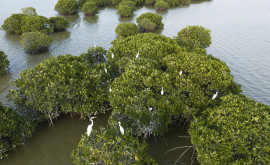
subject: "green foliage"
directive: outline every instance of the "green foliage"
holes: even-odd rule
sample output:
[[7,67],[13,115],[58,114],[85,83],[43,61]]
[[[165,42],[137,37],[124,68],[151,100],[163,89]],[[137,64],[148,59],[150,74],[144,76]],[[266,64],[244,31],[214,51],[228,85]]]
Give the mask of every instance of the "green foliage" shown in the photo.
[[90,115],[96,113],[104,112],[104,103],[108,96],[108,87],[111,77],[109,73],[105,74],[104,70],[105,66],[109,72],[110,71],[110,67],[103,64],[98,64],[93,67],[87,62],[86,62],[80,57],[68,55],[63,56],[59,56],[44,61],[32,69],[25,70],[21,73],[19,78],[11,83],[12,88],[9,92],[8,96],[20,110],[33,116],[32,117],[40,120],[45,119],[49,119],[51,120],[57,117],[62,113],[70,113],[68,112],[78,113],[82,115]]
[[203,113],[201,117],[195,118],[192,123],[190,129],[191,140],[196,148],[198,156],[198,161],[202,164],[270,164],[270,136],[269,132],[270,128],[270,107],[260,103],[258,103],[241,95],[228,95],[221,98],[220,106],[217,106],[213,108],[209,108]]
[[83,5],[84,4],[85,4],[87,0],[77,0],[78,7],[80,7],[80,9]]
[[168,126],[172,121],[172,116],[177,116],[181,113],[172,108],[175,102],[171,102],[173,98],[169,95],[161,95],[160,92],[163,87],[167,93],[167,82],[170,81],[170,75],[166,73],[159,69],[157,61],[141,57],[137,59],[131,60],[125,65],[124,69],[124,73],[119,77],[114,80],[112,86],[112,90],[109,97],[111,106],[114,108],[111,118],[116,121],[121,121],[123,127],[129,128],[138,136],[144,136],[144,139],[148,137],[152,134],[157,135],[161,135],[168,130]]
[[64,18],[59,16],[57,17],[50,17],[50,19],[49,19],[52,26],[54,30],[54,32],[65,31],[65,29],[69,27],[69,22]]
[[181,3],[180,2],[179,0],[165,0],[165,3],[166,1],[169,5],[170,6],[177,6]]
[[24,17],[22,21],[22,25],[21,28],[23,33],[30,32],[37,32],[48,33],[53,32],[53,26],[51,24],[49,19],[43,16],[26,16],[28,17]]
[[55,6],[55,10],[57,11],[61,14],[66,15],[73,14],[77,13],[78,5],[76,1],[77,0],[59,0]]
[[191,0],[179,0],[179,3],[182,5],[189,5],[191,2]]
[[51,44],[53,40],[52,39],[52,38],[47,35],[40,32],[31,32],[27,33],[23,33],[23,35],[21,37],[21,43],[24,47],[25,50],[30,53],[37,53],[47,51]]
[[98,13],[98,7],[96,3],[91,1],[90,2],[86,2],[82,7],[82,11],[86,14],[84,15],[96,15],[94,14]]
[[80,55],[85,62],[86,60],[89,64],[94,65],[92,64],[102,63],[106,61],[105,57],[107,53],[107,52],[104,48],[100,47],[96,46],[98,47],[92,47],[88,49],[87,53],[83,53]]
[[[132,0],[132,2],[134,2],[136,6],[142,6],[144,4],[144,0]],[[122,2],[129,1],[131,0],[122,0]]]
[[0,76],[5,72],[9,65],[9,60],[6,58],[8,57],[4,52],[0,50]]
[[140,15],[140,16],[136,18],[136,21],[140,29],[140,31],[151,31],[155,29],[161,28],[165,25],[161,22],[162,20],[162,16],[160,16],[160,15],[148,12],[149,13],[144,13]]
[[114,6],[119,4],[122,0],[112,0],[111,5],[113,5]]
[[[115,40],[112,42],[112,46],[108,52],[107,56],[109,64],[110,63],[117,63],[118,67],[123,67],[124,62],[122,60],[126,61],[125,60],[125,58],[130,59],[134,59],[139,50],[140,50],[140,57],[142,57],[152,59],[158,61],[161,66],[162,60],[166,55],[175,53],[179,51],[180,51],[180,47],[178,46],[176,41],[168,37],[161,35],[151,33],[142,33],[144,34],[133,35],[126,38],[119,38]],[[115,53],[115,58],[111,60],[111,53]]]
[[23,14],[25,14],[29,16],[37,16],[36,9],[32,7],[25,7],[27,8],[22,8],[21,10]]
[[111,0],[88,0],[85,2],[92,2],[97,3],[95,4],[99,7],[105,7],[110,5],[111,4]]
[[187,26],[187,27],[178,32],[177,37],[175,38],[180,46],[182,46],[188,49],[188,50],[192,50],[196,48],[207,48],[211,43],[211,37],[210,33],[211,31],[201,26]]
[[145,0],[145,5],[149,6],[153,6],[156,2],[156,0]]
[[2,106],[2,103],[0,102],[0,153],[0,159],[4,158],[2,157],[7,157],[7,153],[5,152],[12,150],[16,148],[16,146],[22,145],[24,144],[25,140],[31,136],[34,129],[34,125],[32,125],[28,119],[24,117],[19,115],[12,109]]
[[5,19],[4,23],[1,27],[8,33],[13,34],[22,34],[22,31],[21,26],[23,25],[22,21],[24,17],[28,17],[27,15],[23,14],[12,14],[9,18]]
[[[235,83],[228,67],[225,62],[211,58],[211,57],[204,54],[190,53],[184,52],[180,52],[176,54],[172,54],[164,58],[163,60],[166,64],[166,71],[171,77],[169,84],[168,94],[175,97],[173,98],[178,101],[175,103],[180,107],[175,107],[183,114],[188,118],[192,118],[194,116],[198,116],[204,110],[208,107],[212,107],[219,103],[219,97],[230,93],[234,93],[237,94],[241,92],[240,86]],[[216,93],[217,90],[219,92],[218,97],[214,100],[212,100],[212,96]],[[178,74],[181,70],[183,75]]]
[[123,17],[128,17],[132,16],[134,11],[135,11],[136,7],[135,9],[135,3],[131,1],[124,1],[120,3],[118,7],[118,14]]
[[169,8],[169,4],[163,0],[158,0],[155,4],[154,6],[156,10],[160,11],[164,11],[168,9]]
[[137,139],[132,136],[129,131],[125,130],[125,135],[121,135],[119,131],[119,126],[114,126],[113,128],[106,130],[102,127],[97,131],[93,130],[89,138],[85,133],[82,137],[79,143],[77,148],[72,153],[73,163],[77,165],[100,164],[111,164],[109,165],[116,164],[122,165],[133,164],[152,164],[150,165],[156,164],[153,158],[149,155],[148,150],[148,146],[145,141],[141,142]]
[[134,23],[121,23],[116,27],[115,31],[119,38],[120,37],[127,37],[129,36],[138,34],[139,30],[136,24]]
[[[214,107],[219,103],[219,97],[231,93],[240,93],[242,89],[233,81],[233,77],[230,73],[230,70],[225,63],[210,56],[207,56],[204,52],[197,54],[201,51],[190,53],[186,52],[178,46],[176,41],[167,37],[155,34],[137,34],[139,35],[130,36],[126,38],[119,38],[112,42],[112,46],[107,55],[108,63],[113,67],[113,74],[117,77],[113,82],[109,98],[111,105],[114,109],[112,113],[112,120],[121,121],[126,128],[132,129],[135,135],[147,137],[151,134],[160,135],[168,130],[168,125],[172,123],[174,118],[183,115],[188,118],[200,115],[201,112],[209,106]],[[219,95],[217,99],[212,102],[212,96],[219,90]],[[161,95],[162,86],[166,94]],[[115,58],[110,58],[113,52]],[[139,58],[135,58],[139,51]],[[178,75],[181,70],[183,75]]]

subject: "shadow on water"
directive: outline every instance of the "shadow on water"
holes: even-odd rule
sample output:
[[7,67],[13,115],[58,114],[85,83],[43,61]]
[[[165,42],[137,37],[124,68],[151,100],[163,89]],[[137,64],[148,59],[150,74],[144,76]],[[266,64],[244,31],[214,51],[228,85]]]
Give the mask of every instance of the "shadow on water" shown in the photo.
[[[188,131],[187,125],[180,124],[175,126],[174,127],[174,128],[162,136],[160,137],[153,137],[152,135],[148,141],[150,152],[150,153],[155,160],[161,165],[169,165],[176,163],[175,164],[184,165],[191,164],[192,160],[193,158],[194,160],[193,164],[195,165],[198,164],[195,157],[194,152],[193,154],[194,148],[192,147],[189,148],[187,147],[181,149],[177,149],[169,152],[166,152],[170,150],[179,147],[188,146],[192,146],[189,136]],[[179,161],[175,163],[183,153],[184,153],[184,154]],[[187,150],[186,154],[183,152]]]
[[134,19],[134,15],[130,17],[123,17],[119,16],[118,20],[122,23],[129,23]]
[[[64,165],[72,165],[72,160],[70,156],[71,152],[76,148],[82,135],[86,132],[87,127],[90,122],[89,120],[82,120],[79,116],[75,116],[65,115],[54,122],[54,126],[49,126],[48,122],[41,123],[36,129],[32,137],[26,145],[18,147],[17,149],[8,153],[9,154],[8,159],[0,160],[0,164],[9,165]],[[98,115],[94,122],[93,129],[98,129],[99,125],[100,126],[106,127],[108,118],[110,113],[107,113],[102,115]]]

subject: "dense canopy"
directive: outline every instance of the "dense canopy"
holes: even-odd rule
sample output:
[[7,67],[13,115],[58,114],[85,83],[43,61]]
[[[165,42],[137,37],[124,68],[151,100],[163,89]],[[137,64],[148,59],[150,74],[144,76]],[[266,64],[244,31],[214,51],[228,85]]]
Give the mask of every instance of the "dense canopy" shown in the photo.
[[82,135],[82,136],[77,148],[73,151],[72,156],[74,160],[73,163],[77,165],[100,164],[119,164],[123,165],[132,164],[149,164],[153,165],[157,163],[151,157],[148,152],[148,146],[146,142],[141,142],[126,130],[125,135],[121,135],[118,128],[115,126],[109,129],[105,129],[101,126],[99,131],[93,130],[89,138],[86,134]]
[[220,105],[213,108],[209,108],[199,117],[194,119],[191,125],[190,132],[192,142],[196,148],[199,162],[203,164],[270,164],[270,133],[269,135],[270,127],[270,107],[260,103],[258,103],[241,95],[227,95],[221,98]]
[[16,113],[13,109],[2,106],[2,103],[0,102],[0,153],[0,159],[7,156],[6,152],[14,149],[19,145],[23,145],[26,139],[30,137],[31,136],[34,129],[34,125],[32,125],[30,121],[27,118]]
[[7,59],[7,55],[2,51],[0,49],[0,76],[5,72],[9,65],[9,60]]
[[97,64],[94,68],[87,62],[86,62],[80,57],[66,55],[64,56],[58,56],[55,58],[51,58],[41,63],[32,69],[27,69],[21,73],[21,77],[14,81],[12,84],[14,88],[10,90],[9,96],[11,99],[20,110],[27,111],[34,115],[40,119],[47,119],[51,120],[57,117],[62,113],[70,113],[68,112],[78,113],[84,115],[89,115],[96,113],[104,112],[103,107],[105,99],[106,100],[108,92],[108,86],[110,75],[104,72],[105,64]]

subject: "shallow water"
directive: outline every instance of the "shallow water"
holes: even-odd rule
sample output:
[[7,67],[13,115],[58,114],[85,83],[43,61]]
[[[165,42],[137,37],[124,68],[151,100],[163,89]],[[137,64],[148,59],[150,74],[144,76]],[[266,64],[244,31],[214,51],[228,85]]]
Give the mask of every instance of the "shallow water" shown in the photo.
[[[211,46],[207,49],[208,53],[225,61],[230,68],[237,83],[242,85],[243,93],[257,101],[270,105],[270,37],[270,5],[269,0],[252,1],[250,0],[214,0],[183,7],[173,8],[166,12],[158,12],[163,18],[164,28],[160,33],[166,36],[171,37],[177,36],[177,32],[188,25],[201,25],[211,30],[212,42]],[[90,17],[86,17],[81,13],[71,16],[64,16],[71,22],[71,27],[65,32],[58,33],[53,35],[54,41],[49,52],[35,55],[30,55],[25,53],[19,41],[19,36],[6,34],[3,30],[0,30],[0,48],[7,54],[10,61],[10,68],[8,73],[0,78],[0,100],[6,105],[10,105],[5,96],[8,91],[8,85],[10,81],[18,78],[21,71],[28,68],[32,68],[44,60],[59,55],[68,54],[77,55],[87,50],[89,46],[93,46],[94,42],[98,45],[108,49],[112,40],[116,37],[114,30],[118,23],[123,22],[135,22],[136,17],[145,12],[156,12],[154,9],[143,7],[137,10],[132,18],[120,18],[115,8],[102,8],[97,16]],[[78,143],[81,136],[85,131],[88,121],[82,121],[77,118],[73,119],[65,118],[56,122],[54,127],[50,127],[46,124],[39,126],[28,144],[10,153],[9,160],[0,161],[0,164],[8,164],[12,165],[21,164],[71,164],[70,153]],[[149,140],[151,154],[156,158],[160,160],[161,164],[170,164],[177,160],[177,159],[184,150],[176,152],[170,152],[161,161],[160,159],[167,150],[177,146],[190,145],[189,139],[176,137],[177,135],[186,136],[186,128],[179,127],[173,130],[157,141],[153,138]],[[19,13],[21,8],[31,6],[36,8],[38,14],[48,17],[59,15],[52,9],[58,0],[1,0],[0,5],[0,24],[13,13]],[[192,149],[182,160],[181,164],[190,164],[190,160]],[[104,123],[107,119],[96,119],[97,127],[99,122]]]

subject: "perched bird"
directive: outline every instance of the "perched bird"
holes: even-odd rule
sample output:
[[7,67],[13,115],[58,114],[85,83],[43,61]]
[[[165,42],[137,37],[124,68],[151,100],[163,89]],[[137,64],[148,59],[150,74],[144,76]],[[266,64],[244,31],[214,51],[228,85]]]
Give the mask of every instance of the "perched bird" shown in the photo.
[[120,121],[118,122],[119,124],[121,134],[125,135],[124,134],[124,129],[121,125],[121,122]]
[[110,86],[109,91],[110,93],[112,90]]
[[153,108],[151,107],[150,106],[149,111],[152,112]]
[[139,54],[140,50],[139,50],[136,56],[136,60],[139,56]]
[[96,48],[96,43],[94,41],[94,48]]
[[114,53],[112,53],[112,60],[114,57]]
[[162,86],[161,95],[164,95],[163,87]]
[[106,74],[107,74],[107,70],[108,69],[104,68]]
[[218,93],[217,91],[213,96],[212,99],[213,100],[217,97]]
[[87,131],[87,135],[90,136],[92,130],[93,124],[93,120],[91,120],[97,117],[91,117],[90,120],[92,122],[89,126],[88,124]]
[[182,75],[182,71],[180,71],[179,73],[180,77]]

